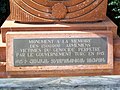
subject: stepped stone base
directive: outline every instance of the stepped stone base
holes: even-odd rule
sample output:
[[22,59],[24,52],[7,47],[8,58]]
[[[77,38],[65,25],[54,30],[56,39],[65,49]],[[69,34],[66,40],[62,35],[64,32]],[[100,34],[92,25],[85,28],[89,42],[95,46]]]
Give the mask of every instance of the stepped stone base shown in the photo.
[[6,38],[5,36],[8,31],[12,32],[17,31],[17,32],[22,31],[26,31],[24,32],[29,31],[111,31],[113,32],[113,36],[114,38],[118,38],[117,31],[117,27],[107,16],[105,20],[101,22],[89,23],[79,23],[65,24],[67,23],[59,24],[26,24],[16,23],[13,21],[6,20],[2,26],[1,29],[2,37],[2,41],[5,42],[6,42]]
[[[26,32],[31,31],[112,31],[114,39],[114,44],[113,42],[114,46],[113,45],[114,49],[114,68],[112,73],[111,74],[105,73],[107,72],[101,73],[93,74],[95,73],[89,74],[81,74],[81,76],[86,75],[84,76],[88,76],[92,75],[90,76],[103,75],[120,75],[120,39],[117,34],[117,26],[108,18],[106,18],[106,20],[102,22],[91,23],[87,23],[71,24],[43,24],[37,25],[39,24],[25,24],[15,23],[14,21],[10,21],[6,20],[1,28],[1,30],[2,38],[0,38],[1,39],[3,39],[0,42],[0,78],[4,78],[19,77],[46,77],[46,76],[48,77],[49,75],[43,75],[45,76],[37,75],[33,76],[32,74],[30,75],[25,72],[22,74],[21,75],[18,71],[18,75],[16,75],[10,76],[9,73],[6,73],[6,44],[2,42],[5,42],[6,40],[6,34],[8,31],[11,32],[18,31],[16,32],[22,31]],[[77,73],[76,76],[78,76]],[[34,73],[33,71],[32,73]],[[13,73],[14,75],[14,72]]]
[[[41,77],[39,76],[43,77],[40,75],[34,75],[36,76],[30,75],[25,75],[25,74],[24,72],[22,76],[22,74],[19,75],[15,75],[11,76],[7,73],[6,72],[6,61],[5,63],[6,59],[5,60],[6,56],[5,52],[6,53],[5,47],[6,49],[6,44],[5,43],[1,43],[0,46],[0,57],[1,55],[0,61],[1,59],[0,64],[0,78],[4,78],[9,77],[7,78],[14,77]],[[113,67],[114,65],[113,73],[110,74],[113,75],[120,75],[120,39],[115,39],[114,42],[114,63]],[[104,73],[100,74],[102,73],[93,74],[95,73],[91,74],[87,75],[89,74],[84,75],[86,74],[81,74],[81,76],[87,76],[92,75],[90,76],[103,75],[111,75],[107,73],[102,74]],[[44,74],[44,77],[49,76],[47,75],[45,76]],[[17,73],[19,74],[19,72]]]

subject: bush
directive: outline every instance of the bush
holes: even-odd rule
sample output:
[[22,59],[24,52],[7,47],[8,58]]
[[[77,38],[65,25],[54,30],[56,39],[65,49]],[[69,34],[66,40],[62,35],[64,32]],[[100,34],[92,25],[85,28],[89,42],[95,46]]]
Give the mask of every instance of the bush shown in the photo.
[[4,21],[9,14],[10,13],[9,6],[9,0],[0,0],[0,27]]
[[108,0],[108,7],[107,14],[110,19],[112,19],[112,21],[113,21],[117,24],[118,28],[118,33],[120,36],[120,0]]

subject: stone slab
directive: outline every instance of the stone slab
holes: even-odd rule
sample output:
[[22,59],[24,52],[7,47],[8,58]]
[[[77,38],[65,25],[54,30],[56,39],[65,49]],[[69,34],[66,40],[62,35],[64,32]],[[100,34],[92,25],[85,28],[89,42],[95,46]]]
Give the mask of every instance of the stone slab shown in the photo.
[[116,58],[115,60],[114,67],[114,73],[113,71],[114,75],[120,75],[120,58]]
[[[112,32],[109,31],[105,32],[84,32],[76,31],[60,32],[56,32],[52,31],[54,32],[8,32],[7,35],[7,62],[6,71],[10,73],[9,74],[14,76],[15,75],[19,75],[20,73],[20,76],[25,75],[25,74],[31,76],[29,75],[34,76],[66,76],[83,75],[87,74],[93,75],[91,74],[96,73],[96,76],[99,72],[99,74],[103,74],[112,73],[113,65],[113,42]],[[107,42],[107,47],[108,49],[107,54],[108,52],[107,58],[108,58],[107,62],[109,63],[105,64],[99,64],[93,65],[95,64],[89,65],[73,65],[67,66],[69,65],[59,66],[17,66],[19,67],[14,66],[13,51],[13,40],[17,38],[24,39],[24,38],[28,39],[35,38],[80,38],[78,37],[87,38],[95,38],[106,37],[108,41]],[[8,53],[11,52],[11,54]]]
[[120,58],[120,39],[116,39],[115,41],[114,39],[114,55],[116,58]]
[[2,43],[1,33],[0,36],[0,62],[5,62],[6,60],[6,44],[4,43]]
[[[116,39],[115,41],[114,39],[114,68],[113,72],[114,70],[113,75],[115,74],[116,75],[120,75],[120,69],[119,71],[120,65],[120,58],[119,60],[120,56],[120,53],[119,55],[120,50],[119,46],[120,48],[120,39]],[[2,59],[1,58],[2,61],[0,62],[5,62],[6,61],[5,57],[6,59],[5,55],[6,57],[6,50],[4,49],[3,52],[1,48],[5,48],[6,48],[6,44],[1,44],[3,45],[0,45],[1,46],[3,47],[0,47],[0,53],[3,53],[0,55]],[[5,75],[5,71],[4,74],[2,71],[0,74],[0,78],[4,78],[8,76]],[[1,70],[4,71],[6,70]],[[17,77],[16,75],[15,77]],[[29,75],[28,77],[30,77]],[[115,58],[116,58],[116,59],[115,60]],[[5,69],[5,68],[4,67],[4,69]],[[99,75],[99,74],[98,73],[98,75]],[[31,75],[31,77],[32,77],[32,76]]]
[[0,72],[6,72],[6,62],[0,62]]
[[2,39],[0,34],[0,78],[7,78],[6,69],[6,45],[7,44],[3,43],[2,42],[1,38]]
[[[13,57],[14,65],[15,67],[28,66],[61,66],[78,65],[94,65],[103,64],[107,64],[108,56],[107,58],[108,50],[108,45],[107,47],[108,41],[106,37],[97,38],[99,37],[87,37],[81,38],[80,36],[78,37],[70,37],[73,35],[69,35],[67,39],[66,35],[65,37],[57,37],[47,38],[47,36],[42,38],[32,38],[34,37],[28,38],[14,38],[13,41]],[[90,60],[92,59],[95,59],[99,61],[94,62]]]
[[18,31],[16,32],[23,31],[112,31],[113,33],[114,38],[118,38],[117,31],[117,27],[108,17],[104,20],[106,21],[91,23],[75,23],[69,24],[65,23],[57,24],[27,24],[15,23],[14,21],[6,20],[2,26],[1,25],[2,40],[4,43],[6,39],[5,36],[8,31],[11,32]]
[[16,90],[67,90],[65,89],[70,90],[115,90],[113,89],[119,90],[120,88],[120,76],[118,75],[114,76],[96,76],[88,77],[84,76],[76,77],[62,77],[46,78],[14,78],[4,79],[0,79],[0,88],[3,90],[13,89]]
[[6,62],[0,62],[0,78],[7,78],[8,76],[6,72]]
[[0,62],[5,62],[6,60],[6,46],[0,46]]
[[[114,63],[115,65],[114,65],[115,67],[114,68],[113,76],[115,74],[115,75],[120,75],[119,66],[120,66],[120,59],[119,59],[120,57],[119,56],[120,54],[119,54],[120,48],[118,48],[120,46],[120,43],[119,42],[120,42],[120,39],[114,39],[114,48],[116,48],[116,49],[114,49]],[[0,78],[4,78],[7,77],[4,71],[4,73],[0,73]],[[5,50],[3,51],[4,53],[5,54]],[[6,48],[5,43],[4,46]],[[0,49],[4,47],[0,47]],[[115,52],[118,52],[118,54],[116,53]],[[5,57],[2,57],[2,58],[5,58]],[[5,62],[6,60],[4,60]],[[5,55],[2,55],[5,56]],[[2,45],[3,46],[3,44]],[[29,77],[31,77],[29,76]],[[1,51],[1,50],[0,50]],[[117,57],[117,58],[116,57]],[[116,58],[116,59],[115,59]],[[106,74],[107,75],[107,74]],[[17,76],[16,77],[17,77]],[[32,77],[32,76],[31,76]]]
[[50,0],[32,0],[34,1],[28,0],[10,0],[10,4],[11,20],[13,20],[26,23],[53,23],[70,22],[88,22],[104,20],[106,16],[107,2],[107,0],[74,0],[56,0],[58,1]]
[[0,78],[6,78],[7,80],[8,76],[6,72],[5,72],[0,72]]

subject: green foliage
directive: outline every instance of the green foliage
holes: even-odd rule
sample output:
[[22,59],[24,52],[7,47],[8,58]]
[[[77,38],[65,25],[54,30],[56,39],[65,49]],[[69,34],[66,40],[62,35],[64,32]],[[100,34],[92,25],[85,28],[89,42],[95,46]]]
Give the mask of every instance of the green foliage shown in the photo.
[[9,12],[9,0],[0,0],[0,27],[1,25],[9,14],[10,10]]
[[120,0],[108,0],[108,7],[107,14],[110,18],[111,19],[117,24],[118,28],[118,33],[120,36]]

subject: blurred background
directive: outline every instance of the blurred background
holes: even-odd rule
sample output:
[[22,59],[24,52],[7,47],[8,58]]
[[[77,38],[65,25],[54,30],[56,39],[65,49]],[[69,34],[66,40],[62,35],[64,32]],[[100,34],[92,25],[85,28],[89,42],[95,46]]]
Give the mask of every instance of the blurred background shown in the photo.
[[[107,10],[108,8],[107,12],[107,16],[115,23],[116,23],[116,24],[118,27],[118,34],[120,37],[120,0],[108,0],[108,6]],[[8,16],[10,13],[9,4],[9,0],[0,0],[0,27],[4,21]]]
[[107,11],[107,15],[115,24],[116,22],[116,24],[118,27],[118,34],[120,37],[120,0],[108,0],[108,6]]

